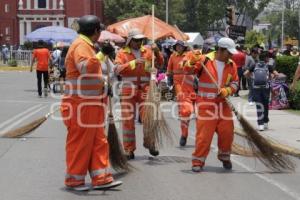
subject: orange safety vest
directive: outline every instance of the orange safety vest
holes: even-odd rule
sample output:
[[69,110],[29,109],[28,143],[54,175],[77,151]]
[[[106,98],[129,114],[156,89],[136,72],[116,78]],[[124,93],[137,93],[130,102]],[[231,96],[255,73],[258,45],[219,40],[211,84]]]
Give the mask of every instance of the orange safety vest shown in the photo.
[[173,75],[174,84],[181,84],[183,80],[184,76],[183,65],[183,59],[185,58],[186,54],[186,52],[185,52],[181,55],[176,52],[175,52],[170,56],[167,68],[167,74],[169,75]]
[[87,97],[98,96],[103,94],[103,81],[102,76],[101,65],[99,61],[96,57],[95,50],[93,44],[90,39],[83,35],[80,35],[73,43],[68,51],[66,58],[65,64],[67,73],[66,74],[65,91],[65,95],[75,95],[81,97]]
[[[197,100],[204,102],[220,102],[224,101],[224,98],[220,97],[218,88],[210,77],[205,71],[202,67],[200,62],[205,63],[207,69],[213,77],[218,84],[218,74],[215,61],[215,52],[211,52],[205,56],[201,56],[199,60],[195,64],[195,68],[192,68],[189,61],[185,64],[184,69],[186,72],[191,73],[194,69],[194,73],[198,76],[199,80],[198,87]],[[220,88],[226,88],[231,95],[237,91],[238,87],[238,82],[237,67],[235,63],[230,59],[225,65],[222,79],[221,83]]]
[[[136,58],[132,51],[129,47],[126,47],[120,50],[116,56],[115,62],[117,66],[115,70],[117,74],[121,75],[123,84],[122,85],[123,88],[127,88],[132,89],[132,87],[139,88],[145,87],[145,86],[149,84],[150,80],[150,76],[152,60],[152,50],[145,46],[140,47],[141,56],[145,61],[146,62],[142,65],[134,63]],[[155,58],[156,63],[156,67],[158,65],[162,65],[163,63],[163,58],[161,54],[160,55],[160,56]]]

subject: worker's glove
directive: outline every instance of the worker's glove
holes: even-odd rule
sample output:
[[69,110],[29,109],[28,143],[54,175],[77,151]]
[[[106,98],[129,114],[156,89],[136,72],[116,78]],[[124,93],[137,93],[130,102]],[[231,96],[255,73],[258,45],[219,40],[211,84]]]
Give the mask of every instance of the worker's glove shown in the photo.
[[167,84],[169,87],[173,86],[174,82],[173,75],[168,75],[167,80]]
[[230,94],[230,88],[228,87],[224,88],[221,88],[219,92],[219,96],[223,97],[224,98],[228,97]]
[[108,42],[105,42],[103,45],[101,51],[102,49],[103,54],[111,56],[109,55],[112,55],[115,51],[114,47]]

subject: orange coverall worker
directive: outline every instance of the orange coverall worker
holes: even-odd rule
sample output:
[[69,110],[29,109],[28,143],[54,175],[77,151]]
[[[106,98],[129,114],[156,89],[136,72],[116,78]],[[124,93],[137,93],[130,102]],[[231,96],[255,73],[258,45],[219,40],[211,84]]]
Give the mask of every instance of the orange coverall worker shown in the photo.
[[[179,116],[181,120],[181,135],[186,138],[188,135],[188,128],[189,120],[186,119],[190,116],[189,112],[188,107],[183,104],[183,100],[186,98],[183,92],[183,85],[182,85],[185,75],[184,76],[183,65],[183,60],[187,53],[185,51],[182,55],[176,52],[175,52],[170,56],[167,68],[167,74],[173,76],[173,83],[175,88],[176,98],[177,99]],[[189,81],[188,78],[185,78],[186,81]]]
[[205,56],[201,56],[200,60],[194,66],[189,62],[184,66],[184,70],[189,73],[193,73],[199,75],[199,80],[197,97],[196,101],[197,103],[197,110],[196,139],[195,150],[193,154],[192,166],[204,166],[206,158],[208,155],[214,132],[218,133],[218,159],[221,161],[230,161],[231,147],[233,140],[233,130],[234,128],[232,116],[232,110],[226,102],[224,98],[219,95],[219,91],[217,87],[206,72],[201,66],[200,62],[204,63],[208,70],[216,81],[220,83],[219,87],[225,89],[228,95],[231,95],[237,91],[238,87],[238,81],[237,68],[234,62],[230,60],[225,64],[222,77],[218,77],[218,74],[215,57],[215,51]]
[[[138,64],[134,61],[138,58],[136,58],[131,48],[127,46],[119,51],[116,57],[115,62],[117,66],[115,69],[115,72],[122,77],[121,92],[121,113],[122,119],[123,139],[123,143],[124,149],[126,153],[133,153],[136,148],[135,123],[135,112],[137,108],[141,117],[143,122],[143,107],[142,103],[145,101],[150,81],[150,74],[152,58],[152,51],[149,47],[141,46],[140,51],[140,57],[145,60],[145,64]],[[159,54],[155,61],[157,66],[163,64],[163,58],[161,54]]]
[[[194,109],[196,101],[196,95],[194,85],[195,87],[195,75],[188,74],[190,75],[184,75],[183,80],[181,84],[181,91],[183,95],[182,98],[180,109],[181,125],[182,135],[185,139],[186,138],[188,137],[188,130],[190,119],[191,114],[194,113]],[[189,60],[193,60],[198,59],[198,61],[202,53],[198,50],[193,50],[195,51],[190,51],[185,54],[182,65]]]
[[66,77],[65,94],[62,101],[61,110],[64,122],[68,131],[66,142],[66,165],[67,165],[65,181],[65,186],[74,187],[85,184],[85,176],[89,170],[92,181],[92,185],[95,186],[106,184],[112,182],[113,178],[111,174],[108,170],[109,164],[109,148],[105,133],[105,107],[103,89],[103,82],[100,62],[96,57],[94,46],[91,40],[84,35],[80,35],[71,45],[66,58]]

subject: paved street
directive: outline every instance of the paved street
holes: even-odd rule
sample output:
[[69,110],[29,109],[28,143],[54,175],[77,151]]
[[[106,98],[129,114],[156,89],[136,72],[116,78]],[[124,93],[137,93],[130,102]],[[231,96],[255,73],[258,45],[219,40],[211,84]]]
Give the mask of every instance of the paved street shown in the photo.
[[[216,157],[216,137],[203,172],[199,174],[192,173],[190,160],[194,147],[194,139],[195,122],[191,122],[190,134],[186,148],[179,148],[178,144],[179,132],[179,122],[168,113],[166,117],[176,136],[174,144],[166,146],[162,149],[159,157],[155,158],[149,157],[147,150],[142,147],[142,137],[141,126],[137,124],[138,147],[136,153],[136,159],[130,163],[137,169],[128,174],[116,174],[115,177],[123,181],[123,185],[116,189],[104,192],[100,191],[92,191],[85,193],[74,193],[64,190],[65,154],[64,150],[66,130],[61,121],[49,118],[42,126],[23,138],[13,139],[0,139],[0,200],[76,200],[87,199],[92,200],[96,199],[119,200],[138,200],[142,199],[149,200],[181,200],[185,199],[194,200],[204,199],[209,200],[275,200],[291,200],[300,199],[300,159],[293,158],[297,166],[295,173],[271,173],[257,160],[233,155],[233,172],[225,172]],[[0,134],[8,130],[18,127],[46,114],[51,106],[59,102],[59,98],[37,98],[35,73],[23,72],[0,72],[0,108],[1,112],[0,119]],[[270,116],[271,120],[270,125],[271,130],[261,133],[300,149],[300,116],[290,114],[284,111],[271,111]],[[233,98],[234,104],[246,105],[246,101],[239,98]],[[250,107],[248,111],[250,117],[256,115],[253,111],[254,107]],[[242,143],[241,139],[236,138],[236,142]]]

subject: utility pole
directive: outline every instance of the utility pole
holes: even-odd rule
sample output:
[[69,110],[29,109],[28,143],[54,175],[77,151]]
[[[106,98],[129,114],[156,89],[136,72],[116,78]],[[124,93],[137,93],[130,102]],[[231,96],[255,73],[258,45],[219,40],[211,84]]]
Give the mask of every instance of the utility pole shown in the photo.
[[282,13],[282,20],[281,35],[281,49],[285,48],[284,47],[284,22],[285,24],[284,19],[284,13],[285,9],[284,0],[282,0],[282,4],[283,8]]
[[166,22],[168,25],[168,20],[169,6],[169,2],[170,1],[166,0]]
[[300,0],[298,0],[298,27],[299,25],[298,30],[298,48],[300,48]]

